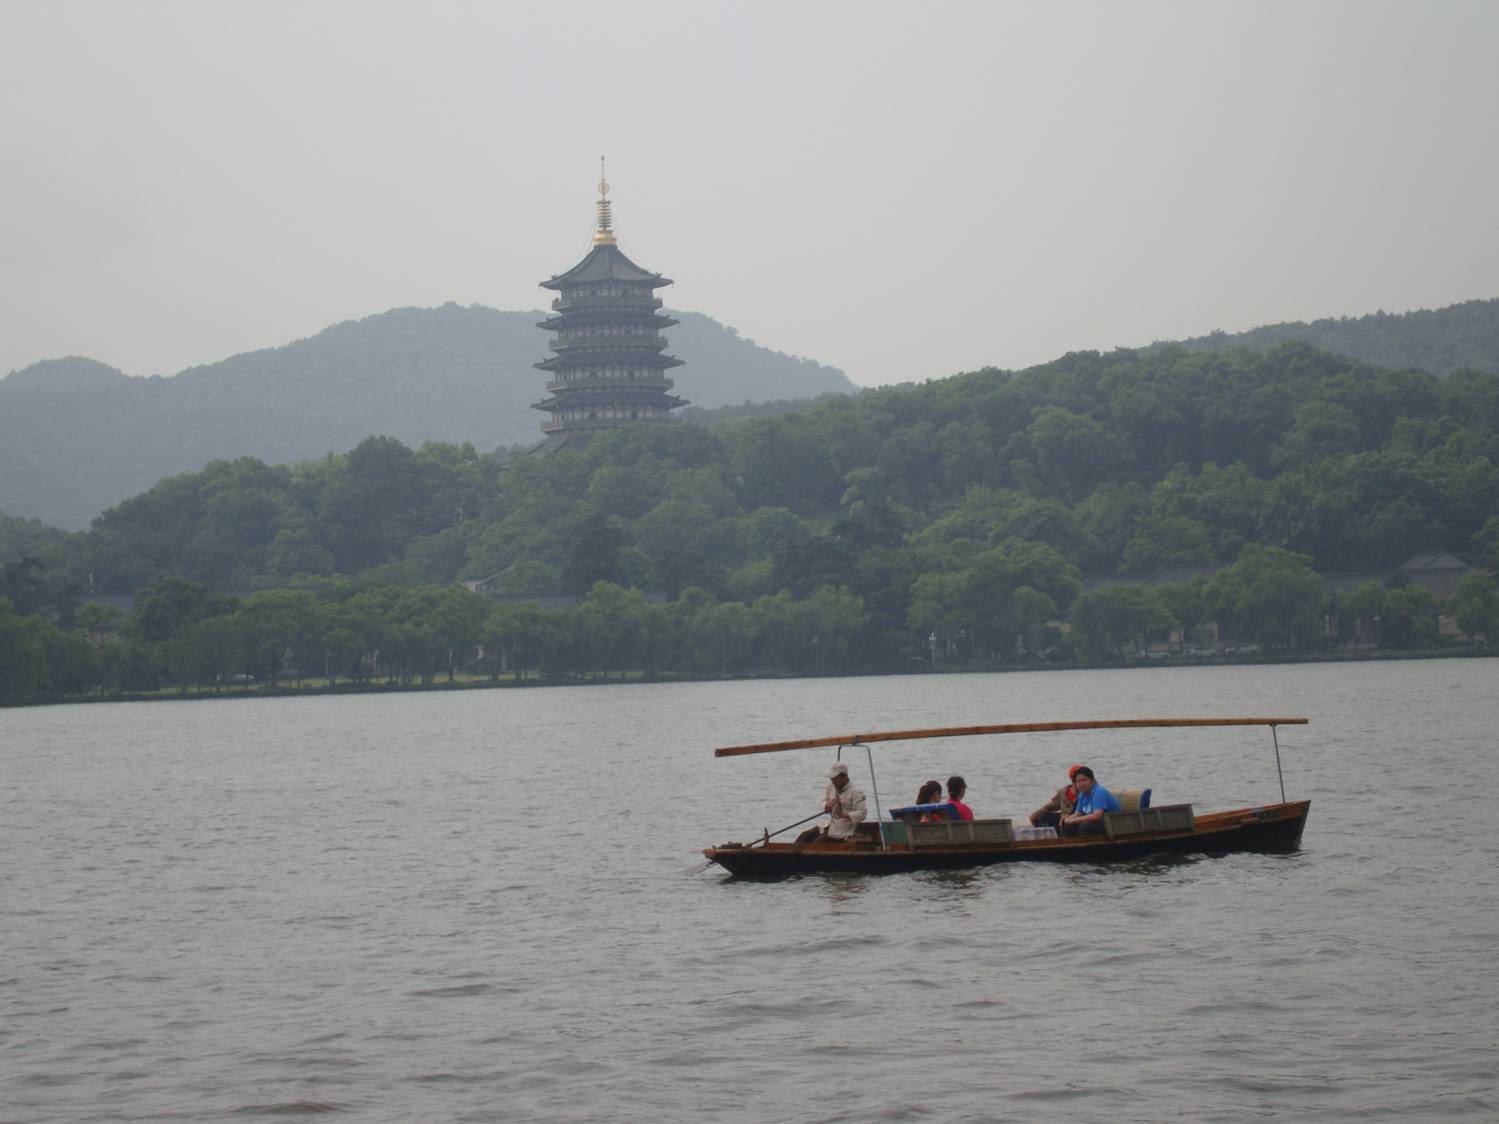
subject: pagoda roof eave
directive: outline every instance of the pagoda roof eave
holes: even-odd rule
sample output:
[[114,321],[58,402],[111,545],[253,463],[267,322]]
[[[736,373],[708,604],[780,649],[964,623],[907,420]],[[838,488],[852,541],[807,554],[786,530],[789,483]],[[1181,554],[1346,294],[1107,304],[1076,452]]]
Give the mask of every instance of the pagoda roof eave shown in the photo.
[[684,364],[683,360],[654,351],[643,350],[634,352],[578,352],[570,349],[566,355],[556,355],[532,364],[533,368],[545,371],[555,371],[563,368],[613,364],[628,364],[663,369],[673,368]]
[[595,245],[583,259],[567,271],[539,283],[542,288],[557,290],[571,284],[610,280],[650,284],[652,289],[673,284],[671,280],[635,265],[615,244]]
[[663,383],[637,384],[629,387],[573,386],[551,388],[548,401],[567,400],[605,403],[613,401],[636,401],[646,399],[655,400],[663,396],[670,397],[669,390],[674,384],[669,381]]
[[661,330],[679,325],[680,321],[645,310],[618,311],[601,309],[596,311],[570,311],[536,323],[535,326],[544,330],[558,330],[565,327],[596,323],[629,323]]
[[[529,405],[531,409],[550,413],[562,409],[582,405],[576,400],[569,402],[557,397],[552,397]],[[668,409],[676,409],[690,404],[689,400],[673,395],[663,394],[643,404],[653,406],[664,406]],[[619,404],[616,399],[604,399],[599,404]]]

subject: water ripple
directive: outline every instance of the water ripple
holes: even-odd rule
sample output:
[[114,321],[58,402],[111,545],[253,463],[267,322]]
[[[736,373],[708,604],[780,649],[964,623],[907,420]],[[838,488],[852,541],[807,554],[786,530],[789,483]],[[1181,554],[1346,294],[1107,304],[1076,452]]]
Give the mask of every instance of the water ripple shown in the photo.
[[[1477,802],[1461,849],[1433,825],[1457,775],[1489,746],[1499,659],[1429,663],[715,684],[53,708],[0,712],[0,948],[0,1119],[33,1122],[343,1116],[363,1120],[824,1121],[1495,1119],[1499,1114],[1499,979],[1482,969],[1498,940],[1499,810]],[[1283,752],[1288,788],[1315,801],[1303,849],[1294,855],[1172,859],[1073,867],[1035,865],[881,878],[811,876],[776,884],[681,876],[703,844],[792,820],[821,794],[826,761],[816,754],[714,761],[709,745],[848,728],[975,724],[1007,715],[1245,712],[1281,708],[1313,714],[1316,723]],[[1247,732],[1213,741],[1131,731],[1064,742],[1051,736],[894,749],[880,759],[882,793],[961,771],[983,812],[1024,814],[1073,759],[1199,807],[1262,804],[1277,791],[1269,748]],[[541,796],[563,777],[565,801]]]

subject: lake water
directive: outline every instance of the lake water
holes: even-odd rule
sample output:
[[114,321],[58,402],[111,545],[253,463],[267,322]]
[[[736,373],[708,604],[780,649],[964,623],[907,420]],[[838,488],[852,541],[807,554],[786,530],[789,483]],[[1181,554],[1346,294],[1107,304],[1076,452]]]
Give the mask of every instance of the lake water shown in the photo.
[[[71,706],[0,713],[0,1120],[702,1121],[1424,1119],[1499,1119],[1499,807],[1491,797],[1499,659],[477,691],[449,694]],[[1313,725],[1281,734],[1287,793],[1314,801],[1300,853],[1101,866],[1006,865],[973,872],[746,882],[694,871],[702,846],[772,830],[817,808],[831,750],[714,760],[713,745],[888,728],[1081,718],[1306,714]],[[923,779],[965,773],[979,815],[1022,815],[1047,797],[1071,761],[1089,762],[1108,786],[1153,785],[1157,803],[1191,801],[1201,810],[1273,801],[1279,794],[1267,730],[1060,734],[899,744],[875,751],[882,798],[907,802]]]

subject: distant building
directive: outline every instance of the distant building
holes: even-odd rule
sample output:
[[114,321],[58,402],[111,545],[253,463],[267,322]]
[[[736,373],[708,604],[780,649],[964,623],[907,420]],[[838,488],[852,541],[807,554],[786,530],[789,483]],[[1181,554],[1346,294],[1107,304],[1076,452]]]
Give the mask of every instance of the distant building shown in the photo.
[[632,424],[672,422],[670,410],[688,403],[670,393],[674,383],[665,372],[683,361],[664,354],[666,343],[659,332],[679,322],[658,313],[663,303],[653,292],[673,281],[634,265],[617,247],[602,160],[596,225],[591,251],[570,270],[540,283],[558,294],[550,305],[557,314],[537,326],[556,333],[549,343],[554,355],[534,366],[551,374],[545,388],[551,396],[532,405],[550,416],[541,428],[547,436],[538,452],[582,442],[601,430]]
[[1429,552],[1416,555],[1400,566],[1392,576],[1403,578],[1411,584],[1425,588],[1437,601],[1445,601],[1452,597],[1461,581],[1473,568],[1450,554],[1443,552]]

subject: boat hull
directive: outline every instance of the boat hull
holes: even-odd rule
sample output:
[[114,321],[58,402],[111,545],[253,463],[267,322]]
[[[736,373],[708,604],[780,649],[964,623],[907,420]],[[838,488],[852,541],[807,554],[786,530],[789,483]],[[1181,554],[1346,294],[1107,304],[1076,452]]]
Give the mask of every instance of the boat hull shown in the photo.
[[880,849],[876,841],[847,844],[773,844],[757,847],[707,848],[704,856],[738,877],[779,878],[808,873],[859,873],[878,874],[966,868],[1012,862],[1098,863],[1135,860],[1160,855],[1289,852],[1298,849],[1311,801],[1298,801],[1209,814],[1197,818],[1196,826],[1190,831],[1156,832],[1113,839],[1091,836],[990,844],[960,844]]

